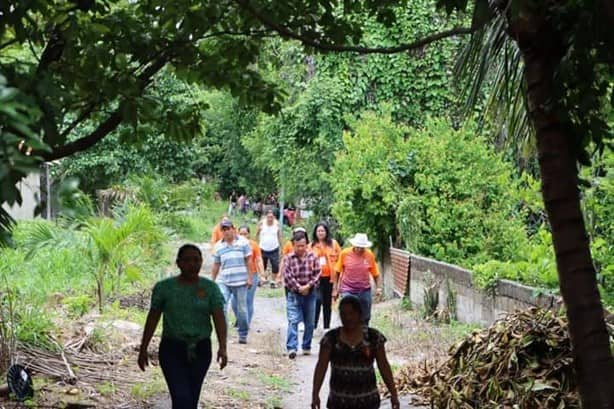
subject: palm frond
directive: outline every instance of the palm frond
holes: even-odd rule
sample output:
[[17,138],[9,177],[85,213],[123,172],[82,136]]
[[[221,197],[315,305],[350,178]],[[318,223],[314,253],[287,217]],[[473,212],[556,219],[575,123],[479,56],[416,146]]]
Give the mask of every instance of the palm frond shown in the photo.
[[76,231],[71,229],[62,229],[58,228],[49,222],[39,222],[32,225],[28,230],[23,241],[23,246],[29,250],[25,258],[30,258],[38,251],[46,247],[65,248],[74,246],[79,240]]
[[495,12],[493,19],[481,29],[476,32],[459,55],[453,72],[461,88],[461,97],[464,103],[464,112],[466,116],[475,111],[478,105],[485,104],[479,113],[482,119],[490,118],[501,132],[499,140],[507,147],[514,149],[517,157],[523,157],[532,152],[534,131],[529,120],[526,99],[526,90],[523,78],[524,68],[519,50],[516,44],[507,33],[507,23],[504,15]]

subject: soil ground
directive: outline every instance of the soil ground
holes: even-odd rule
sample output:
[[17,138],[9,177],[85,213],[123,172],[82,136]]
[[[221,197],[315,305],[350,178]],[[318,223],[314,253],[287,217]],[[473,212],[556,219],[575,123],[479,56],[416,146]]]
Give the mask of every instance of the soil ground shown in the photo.
[[[289,360],[284,349],[287,327],[283,289],[260,288],[257,293],[254,317],[247,345],[238,344],[236,330],[230,329],[228,350],[229,364],[222,372],[214,361],[207,375],[201,397],[201,408],[236,408],[297,409],[310,407],[313,371],[315,367],[322,329],[316,330],[310,356],[298,355],[295,360]],[[60,376],[45,377],[35,373],[36,404],[31,407],[70,407],[78,403],[83,407],[118,408],[172,409],[166,387],[156,360],[158,337],[154,337],[150,349],[151,365],[144,374],[135,366],[142,324],[115,320],[111,326],[113,330],[105,334],[107,344],[106,353],[96,354],[85,349],[83,354],[65,355],[74,368],[78,381],[72,385]],[[451,345],[472,328],[459,325],[435,325],[422,320],[418,311],[407,311],[398,299],[374,304],[372,324],[386,335],[388,356],[394,370],[409,362],[441,359]],[[148,293],[123,301],[131,308],[145,315]],[[74,322],[75,328],[67,328],[66,333],[79,334],[98,317],[89,316]],[[401,408],[417,408],[415,397],[404,396]],[[328,391],[326,380],[319,395],[324,405]],[[78,366],[89,353],[94,366]],[[61,373],[63,369],[62,360],[56,360],[51,366]],[[87,367],[97,375],[104,380],[94,381]],[[332,327],[339,325],[338,317],[334,313]],[[0,400],[0,407],[13,407],[6,401]],[[382,407],[387,409],[390,401],[383,401]],[[23,356],[25,361],[37,359]],[[217,350],[214,339],[214,357]],[[104,365],[104,360],[113,363]]]

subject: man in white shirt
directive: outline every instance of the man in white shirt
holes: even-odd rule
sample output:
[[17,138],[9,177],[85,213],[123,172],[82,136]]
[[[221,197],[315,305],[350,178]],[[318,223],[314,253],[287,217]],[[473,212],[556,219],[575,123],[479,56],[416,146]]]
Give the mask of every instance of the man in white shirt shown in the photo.
[[272,275],[271,280],[272,283],[278,282],[280,245],[282,241],[282,233],[281,228],[272,210],[268,210],[264,220],[259,223],[256,235],[261,250],[264,269],[266,272],[268,263],[270,262]]

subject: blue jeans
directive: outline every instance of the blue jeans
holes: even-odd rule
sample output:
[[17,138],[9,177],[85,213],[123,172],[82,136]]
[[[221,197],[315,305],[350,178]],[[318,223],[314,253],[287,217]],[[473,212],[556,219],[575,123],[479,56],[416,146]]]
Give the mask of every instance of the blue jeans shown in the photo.
[[362,311],[362,319],[364,323],[368,326],[371,316],[371,312],[372,298],[371,289],[367,289],[369,290],[365,290],[357,292],[343,292],[339,295],[342,298],[349,295],[353,295],[359,299]]
[[[259,282],[259,278],[258,274],[253,275],[253,280],[251,288],[247,289],[247,294],[246,298],[247,306],[247,316],[248,324],[251,325],[254,309],[254,300],[256,291],[258,287]],[[237,306],[237,302],[235,297],[231,297],[232,301],[231,300],[231,305],[236,318],[238,315]]]
[[211,343],[209,338],[202,340],[195,347],[195,355],[190,359],[188,355],[188,348],[186,343],[182,341],[163,337],[160,343],[159,350],[159,360],[161,368],[170,392],[173,409],[197,409],[202,385],[212,359]]
[[286,297],[287,305],[287,315],[288,323],[287,342],[286,346],[288,351],[297,351],[298,345],[298,324],[302,321],[304,324],[304,331],[302,343],[302,349],[305,351],[311,349],[311,344],[313,335],[315,320],[316,292],[313,288],[308,295],[304,296],[289,290]]
[[237,307],[235,312],[237,320],[239,337],[242,341],[247,339],[249,326],[247,312],[247,285],[235,286],[228,286],[225,284],[218,282],[218,285],[224,297],[225,303],[224,311],[227,323],[227,308],[229,303],[231,303],[231,297],[236,299]]

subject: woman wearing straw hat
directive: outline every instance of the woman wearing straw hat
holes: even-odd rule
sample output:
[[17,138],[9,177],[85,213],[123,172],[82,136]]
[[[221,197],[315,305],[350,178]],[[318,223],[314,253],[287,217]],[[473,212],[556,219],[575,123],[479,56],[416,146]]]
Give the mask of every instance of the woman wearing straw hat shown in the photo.
[[342,298],[347,295],[351,295],[355,296],[360,300],[362,313],[363,322],[368,325],[371,315],[372,294],[371,287],[371,276],[375,282],[377,295],[381,295],[381,289],[379,285],[379,272],[373,252],[369,248],[373,246],[365,233],[356,233],[355,236],[349,239],[352,247],[344,250],[340,254],[335,268],[338,274],[338,279],[333,288],[333,298],[335,299],[340,295]]

